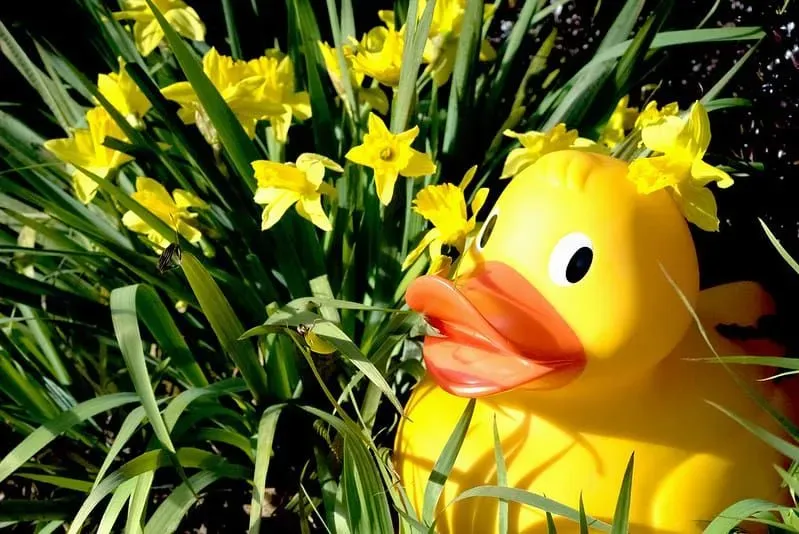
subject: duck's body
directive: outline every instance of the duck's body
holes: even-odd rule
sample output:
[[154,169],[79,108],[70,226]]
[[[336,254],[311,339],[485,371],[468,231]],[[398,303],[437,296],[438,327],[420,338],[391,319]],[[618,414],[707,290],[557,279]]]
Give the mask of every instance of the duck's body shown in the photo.
[[[527,490],[577,510],[581,493],[588,515],[611,523],[624,472],[631,455],[635,453],[630,520],[632,533],[688,534],[698,532],[728,506],[746,497],[781,502],[787,496],[774,465],[786,465],[781,455],[710,402],[778,436],[784,435],[778,423],[747,394],[740,383],[757,391],[780,413],[792,418],[791,407],[772,381],[757,382],[777,371],[756,365],[729,366],[685,360],[714,357],[692,315],[693,308],[718,355],[780,354],[780,348],[764,343],[745,346],[724,339],[715,329],[720,324],[755,325],[760,317],[773,311],[769,297],[755,284],[742,281],[700,292],[696,254],[685,218],[665,189],[643,195],[626,179],[627,163],[609,157],[572,151],[547,154],[512,180],[498,200],[475,242],[463,255],[453,281],[435,276],[419,277],[405,295],[410,307],[422,313],[439,334],[426,337],[423,351],[429,375],[415,390],[397,436],[395,460],[401,481],[420,514],[430,473],[470,398],[477,398],[471,425],[437,508],[440,512],[460,493],[475,486],[497,484],[493,427],[495,416],[511,487]],[[496,498],[475,498],[451,504],[440,516],[437,530],[442,533],[488,533],[496,531],[498,503]],[[531,507],[510,503],[510,532],[546,532],[546,515]],[[559,533],[578,532],[578,524],[555,517]]]
[[[442,495],[437,512],[443,512],[436,531],[442,533],[497,532],[498,500],[493,498],[470,499],[453,504],[444,512],[443,506],[469,487],[497,484],[494,450],[493,423],[495,417],[507,466],[508,486],[524,489],[577,509],[581,492],[587,515],[611,523],[622,478],[631,453],[635,452],[630,524],[632,534],[697,534],[726,507],[744,498],[758,498],[782,503],[787,496],[772,465],[787,466],[781,455],[705,400],[711,401],[775,434],[784,435],[776,422],[750,399],[722,365],[684,360],[713,356],[697,328],[692,328],[674,352],[638,381],[608,389],[602,397],[586,399],[553,391],[529,391],[516,389],[500,395],[477,400],[469,432]],[[422,511],[424,490],[432,468],[469,400],[446,392],[428,378],[417,387],[406,409],[410,421],[403,421],[398,431],[396,459],[401,479],[415,508]],[[766,311],[763,307],[739,309],[744,302],[758,305],[760,289],[752,284],[730,284],[707,292],[715,300],[739,305],[737,323],[746,325],[753,312]],[[756,380],[774,373],[758,366],[734,366],[731,370],[783,414],[790,410],[782,393],[769,382],[757,385]],[[509,509],[509,532],[530,533],[546,532],[546,514],[532,507],[511,503]],[[752,354],[715,333],[712,309],[707,320],[700,318],[714,347],[721,355]],[[553,517],[559,534],[579,532],[577,523]],[[728,318],[736,309],[717,310]]]

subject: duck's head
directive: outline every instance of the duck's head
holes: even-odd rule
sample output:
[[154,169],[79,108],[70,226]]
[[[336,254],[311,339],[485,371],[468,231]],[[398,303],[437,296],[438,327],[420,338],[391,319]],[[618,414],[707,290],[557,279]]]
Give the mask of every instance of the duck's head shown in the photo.
[[685,334],[692,318],[670,278],[692,305],[698,294],[698,265],[687,222],[666,190],[643,195],[627,177],[627,163],[607,156],[568,150],[547,154],[513,179],[499,198],[471,246],[465,252],[452,281],[438,276],[420,276],[409,288],[405,298],[412,309],[422,313],[440,335],[427,337],[423,350],[428,370],[439,385],[453,394],[472,397],[489,395],[517,388],[594,388],[637,378],[670,353]]

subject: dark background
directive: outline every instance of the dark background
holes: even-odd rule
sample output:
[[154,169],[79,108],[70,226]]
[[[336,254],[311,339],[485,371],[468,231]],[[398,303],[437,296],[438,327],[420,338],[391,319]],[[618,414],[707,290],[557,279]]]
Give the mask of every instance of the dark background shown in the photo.
[[[799,317],[799,277],[779,256],[767,239],[757,219],[762,218],[792,255],[799,258],[799,172],[799,134],[796,116],[799,103],[799,29],[789,26],[798,20],[799,6],[791,2],[781,15],[785,0],[722,0],[703,27],[712,28],[726,25],[763,26],[767,34],[752,57],[721,96],[738,96],[751,100],[752,107],[712,112],[713,137],[708,157],[712,163],[759,162],[763,170],[741,168],[748,172],[730,189],[716,192],[722,229],[717,233],[702,232],[692,227],[699,252],[703,287],[735,280],[751,279],[763,283],[778,301],[780,320],[769,322],[770,331],[791,346],[790,352],[799,354],[799,331],[793,318]],[[77,1],[54,0],[17,2],[0,0],[0,19],[24,45],[30,45],[29,35],[37,36],[65,54],[84,73],[106,72],[109,66],[91,38],[91,21]],[[663,61],[637,85],[661,82],[655,97],[661,103],[678,101],[683,108],[702,96],[743,54],[753,41],[740,44],[688,45],[666,49],[661,55]],[[596,12],[597,0],[573,0],[540,29],[529,49],[534,51],[554,24],[559,30],[558,44],[551,61],[563,61],[564,70],[576,69],[588,59],[624,1],[602,0]],[[253,16],[250,0],[233,0],[245,57],[261,54],[265,36],[285,35],[286,17],[284,2],[267,2],[269,9]],[[4,57],[0,59],[0,105],[24,103],[4,109],[35,126],[45,135],[59,136],[61,132],[41,113],[39,103],[26,107],[34,92]],[[207,41],[226,53],[226,32],[220,0],[191,0],[208,28]],[[691,29],[712,9],[715,0],[678,0],[665,29]],[[499,42],[515,18],[524,0],[505,0],[497,16],[490,36]],[[379,23],[375,14],[378,8],[391,8],[393,1],[356,2],[357,27],[362,31]],[[311,0],[321,14],[327,9],[325,0]],[[641,101],[640,90],[631,90],[631,105]],[[657,2],[649,1],[642,19]],[[324,16],[319,18],[321,28],[326,32]],[[107,0],[116,9],[116,1]]]

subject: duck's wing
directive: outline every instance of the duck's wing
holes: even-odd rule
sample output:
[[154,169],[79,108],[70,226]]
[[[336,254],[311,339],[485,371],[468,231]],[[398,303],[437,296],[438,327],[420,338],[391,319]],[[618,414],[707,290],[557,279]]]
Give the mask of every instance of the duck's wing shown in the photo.
[[696,312],[704,324],[714,327],[750,355],[764,355],[777,356],[784,355],[785,348],[773,340],[768,338],[768,333],[761,328],[759,322],[762,317],[775,314],[776,309],[773,299],[760,284],[748,280],[720,285],[701,291],[696,307]]

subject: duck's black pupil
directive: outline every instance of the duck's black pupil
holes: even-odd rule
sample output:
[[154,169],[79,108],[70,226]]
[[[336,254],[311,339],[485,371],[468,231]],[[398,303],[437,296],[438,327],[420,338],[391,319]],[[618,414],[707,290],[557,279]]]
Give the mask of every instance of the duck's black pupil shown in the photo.
[[487,221],[484,224],[483,230],[479,240],[478,244],[480,248],[484,248],[486,245],[488,240],[492,233],[496,223],[497,217],[496,215],[491,215]]
[[587,247],[583,247],[578,249],[571,258],[566,269],[566,280],[572,284],[580,281],[588,272],[592,263],[593,257],[593,252],[591,248]]

